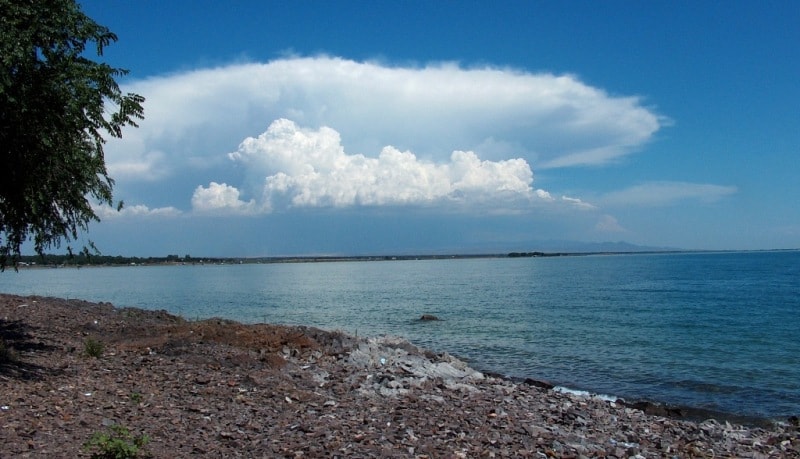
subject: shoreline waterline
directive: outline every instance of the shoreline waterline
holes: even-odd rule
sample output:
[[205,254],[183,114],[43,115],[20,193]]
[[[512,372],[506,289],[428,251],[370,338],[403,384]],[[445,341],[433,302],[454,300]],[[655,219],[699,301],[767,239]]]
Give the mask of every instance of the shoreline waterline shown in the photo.
[[[800,323],[800,253],[675,254],[538,258],[319,263],[94,269],[90,270],[32,270],[0,276],[0,291],[90,300],[171,312],[190,319],[220,317],[246,323],[306,325],[362,336],[399,335],[420,346],[464,357],[472,367],[523,378],[532,377],[578,390],[617,396],[629,400],[658,400],[673,406],[687,406],[766,419],[784,419],[800,412],[800,342],[795,339]],[[432,314],[443,320],[427,322],[416,321],[420,314]]]
[[[82,455],[80,446],[112,423],[149,440],[146,453],[155,457],[538,457],[544,454],[554,457],[797,457],[800,452],[799,428],[790,424],[756,428],[708,420],[698,423],[650,415],[614,402],[517,383],[477,372],[447,353],[435,354],[392,336],[356,339],[341,332],[327,332],[314,327],[250,324],[218,319],[188,321],[162,310],[120,307],[78,300],[0,295],[0,321],[13,358],[0,364],[0,416],[4,426],[0,433],[5,452],[15,457],[59,455],[73,457]],[[90,355],[84,347],[90,338],[105,343],[99,354]]]
[[[560,393],[568,394],[581,398],[597,399],[609,403],[614,403],[641,411],[645,414],[698,423],[712,419],[721,423],[727,422],[748,427],[767,428],[778,425],[798,425],[797,418],[780,419],[743,415],[688,406],[671,405],[657,400],[640,399],[628,400],[608,394],[599,394],[584,390],[563,386],[533,377],[514,377],[495,371],[471,366],[469,356],[452,355],[459,361],[463,362],[471,368],[487,376],[517,384],[521,384]],[[55,301],[67,302],[74,301],[109,306],[118,311],[123,309],[128,310],[153,311],[133,306],[120,306],[105,302],[93,302],[77,298],[70,299],[32,295],[22,296],[0,292],[0,301],[20,299],[35,305]],[[355,340],[364,339],[382,339],[399,340],[418,348],[424,355],[445,355],[441,351],[417,346],[415,343],[402,336],[384,335],[374,337],[349,335],[345,332],[320,328],[323,332],[343,334]],[[256,325],[217,317],[189,318],[169,312],[162,311],[189,322],[222,319],[236,325]],[[262,324],[276,326],[295,326],[304,327],[304,325]]]
[[[799,425],[798,415],[790,415],[786,417],[778,418],[741,414],[685,405],[676,405],[653,399],[638,398],[628,399],[605,393],[597,393],[587,390],[565,386],[546,380],[538,379],[534,376],[528,377],[511,376],[492,369],[483,369],[478,366],[472,368],[487,375],[512,382],[518,384],[522,384],[586,398],[590,398],[617,403],[626,407],[639,410],[649,415],[665,417],[699,423],[711,419],[723,423],[727,422],[752,427],[768,428],[775,425]],[[453,356],[469,364],[470,359],[465,356],[455,355]]]

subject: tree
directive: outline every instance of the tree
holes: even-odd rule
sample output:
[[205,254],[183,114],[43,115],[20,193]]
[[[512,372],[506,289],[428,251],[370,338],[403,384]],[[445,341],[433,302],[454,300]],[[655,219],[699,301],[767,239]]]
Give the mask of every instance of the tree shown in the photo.
[[[123,94],[115,80],[129,71],[87,59],[87,45],[93,44],[97,56],[102,56],[104,48],[117,40],[117,36],[85,15],[74,0],[0,0],[0,270],[19,261],[21,245],[30,240],[40,256],[48,248],[77,239],[78,231],[87,231],[90,221],[99,221],[90,201],[113,206],[113,180],[107,173],[103,150],[104,134],[120,138],[125,125],[137,127],[136,120],[143,119],[143,97],[134,93]],[[82,252],[90,254],[85,246]]]

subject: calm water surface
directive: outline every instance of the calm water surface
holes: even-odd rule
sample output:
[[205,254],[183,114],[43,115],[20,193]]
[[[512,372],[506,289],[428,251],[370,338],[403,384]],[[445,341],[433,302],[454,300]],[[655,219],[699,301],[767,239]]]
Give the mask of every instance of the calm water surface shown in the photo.
[[[0,292],[76,298],[153,309],[165,309],[191,319],[218,316],[243,321],[310,325],[362,335],[390,334],[402,336],[421,346],[458,355],[477,368],[513,376],[543,379],[568,387],[633,399],[642,398],[745,415],[780,419],[800,412],[800,251],[777,252],[559,257],[555,258],[436,260],[209,266],[172,266],[26,270],[0,274]],[[414,320],[424,313],[438,315],[443,321],[421,322]]]

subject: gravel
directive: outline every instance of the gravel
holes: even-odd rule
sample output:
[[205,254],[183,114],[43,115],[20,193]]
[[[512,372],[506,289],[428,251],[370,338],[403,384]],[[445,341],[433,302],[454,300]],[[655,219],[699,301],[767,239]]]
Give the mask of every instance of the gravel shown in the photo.
[[[800,440],[797,423],[789,422],[756,427],[709,419],[696,422],[649,414],[623,402],[576,395],[480,373],[451,356],[423,350],[397,337],[358,338],[308,327],[291,327],[262,324],[246,325],[220,319],[189,321],[166,313],[65,299],[0,295],[0,457],[88,457],[99,450],[85,447],[94,434],[124,427],[132,437],[147,436],[148,442],[139,449],[142,457],[403,457],[430,458],[515,457],[546,458],[800,457]],[[96,358],[86,354],[87,340],[102,344],[102,354]]]

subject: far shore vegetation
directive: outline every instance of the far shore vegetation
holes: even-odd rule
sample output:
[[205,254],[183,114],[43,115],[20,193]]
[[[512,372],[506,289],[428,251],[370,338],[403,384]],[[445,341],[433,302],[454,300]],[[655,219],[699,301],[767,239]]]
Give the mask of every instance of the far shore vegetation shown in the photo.
[[19,259],[19,268],[51,267],[126,266],[170,265],[203,265],[240,264],[297,263],[356,261],[438,260],[451,259],[496,258],[528,258],[599,255],[626,255],[660,253],[709,252],[731,252],[729,251],[700,251],[666,250],[656,251],[649,250],[645,251],[610,251],[588,252],[543,252],[539,251],[477,254],[447,254],[383,255],[356,255],[352,256],[338,255],[271,256],[263,257],[200,257],[172,254],[160,257],[116,256],[103,255],[69,254],[22,255]]
[[627,251],[563,252],[543,252],[539,251],[525,252],[471,254],[357,255],[312,255],[249,257],[195,257],[188,254],[184,255],[172,254],[160,257],[116,256],[103,255],[69,254],[22,255],[19,259],[19,268],[48,267],[52,268],[71,267],[108,266],[188,265],[266,264],[273,263],[304,263],[327,262],[362,261],[436,260],[490,258],[529,258],[600,255],[626,255],[692,253],[768,252],[792,252],[800,249],[769,249],[765,250],[653,250]]
[[194,257],[188,254],[184,255],[171,254],[161,257],[113,256],[103,255],[67,254],[22,255],[19,260],[19,267],[72,267],[95,266],[186,265],[221,264],[253,264],[276,263],[326,262],[347,261],[383,261],[406,260],[460,259],[473,258],[495,258],[544,257],[578,255],[569,253],[522,252],[513,252],[500,254],[464,254],[408,255],[340,256],[333,255],[317,256],[287,256],[265,257]]

